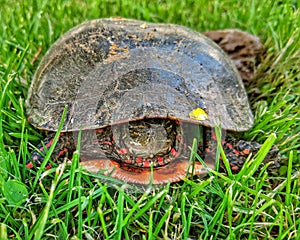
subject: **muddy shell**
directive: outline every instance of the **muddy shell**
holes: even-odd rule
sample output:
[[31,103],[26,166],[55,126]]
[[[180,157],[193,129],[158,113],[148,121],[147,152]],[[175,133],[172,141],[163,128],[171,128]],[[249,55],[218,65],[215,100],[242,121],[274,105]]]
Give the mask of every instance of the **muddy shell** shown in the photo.
[[[64,131],[99,128],[128,121],[146,118],[172,118],[212,127],[220,122],[224,129],[236,131],[246,131],[253,125],[253,118],[243,84],[237,70],[225,53],[213,42],[201,34],[182,26],[167,24],[157,24],[125,19],[113,18],[94,20],[85,22],[65,33],[49,50],[41,62],[32,82],[27,101],[27,113],[32,124],[41,129],[56,131],[65,105],[68,105],[68,111],[64,126]],[[189,113],[196,108],[204,109],[207,114],[208,118],[201,120],[191,119]]]
[[[80,153],[82,164],[91,172],[105,171],[113,177],[132,183],[146,184],[150,181],[155,184],[178,181],[185,177],[190,168],[189,155],[177,157],[176,153],[173,160],[165,166],[155,168],[153,172],[148,169],[130,167],[110,158],[93,143],[98,141],[94,129],[99,133],[105,129],[135,121],[150,119],[164,119],[182,123],[186,127],[180,135],[191,136],[190,141],[198,132],[197,126],[213,127],[217,124],[221,124],[222,128],[234,131],[246,131],[253,125],[253,116],[250,109],[246,92],[239,74],[229,58],[216,44],[201,34],[185,27],[171,24],[158,24],[119,18],[99,19],[85,22],[67,32],[53,44],[42,60],[33,79],[26,102],[29,121],[37,128],[49,131],[56,131],[66,104],[68,108],[62,132],[74,132],[75,140],[79,129],[83,129],[82,138],[84,143]],[[208,172],[198,161],[193,168],[193,175],[204,175]],[[193,117],[192,113],[196,110],[201,113],[201,117]],[[214,168],[214,160],[206,163],[208,167]],[[159,155],[156,159],[163,158]]]

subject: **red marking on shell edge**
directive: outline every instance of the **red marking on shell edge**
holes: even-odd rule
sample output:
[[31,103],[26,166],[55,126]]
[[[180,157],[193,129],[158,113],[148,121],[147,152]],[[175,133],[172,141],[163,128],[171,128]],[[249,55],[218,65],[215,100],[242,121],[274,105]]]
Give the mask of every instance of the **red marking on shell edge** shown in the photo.
[[31,161],[30,163],[27,164],[26,167],[31,169],[32,167],[33,169],[33,165]]
[[132,163],[131,162],[131,160],[129,159],[125,159],[124,162],[128,164]]
[[179,156],[179,154],[173,147],[171,150],[171,154],[175,157]]
[[163,157],[160,156],[156,159],[158,160],[158,164],[161,166],[164,165],[164,161]]
[[225,145],[230,149],[234,148],[233,147],[232,144],[228,143]]
[[69,149],[65,148],[64,149],[60,151],[56,157],[57,158],[61,157],[63,155],[69,151],[67,150]]
[[47,147],[48,150],[50,148],[54,140],[54,138],[51,138],[49,142],[44,145]]
[[[158,184],[160,185],[178,181],[186,177],[186,173],[189,168],[189,160],[171,161],[168,166],[164,166],[159,168],[155,168],[152,174],[151,169],[143,168],[136,168],[120,164],[112,160],[104,159],[89,159],[86,161],[81,161],[81,165],[86,167],[87,171],[95,173],[105,170],[104,174],[117,179],[128,183],[139,184],[144,184],[148,185],[150,182],[155,185]],[[195,165],[194,174],[202,176],[207,175],[207,172],[203,170],[203,166],[197,162]],[[209,167],[213,168],[214,165],[208,163]]]
[[180,143],[183,143],[183,141],[181,137],[177,135],[176,138]]
[[212,138],[213,140],[217,140],[217,139],[216,135],[214,131],[212,131]]
[[45,168],[48,170],[52,167],[51,163],[50,165],[49,163]]
[[121,154],[127,154],[128,153],[128,149],[126,148],[120,148],[122,149],[118,150],[118,153]]
[[[109,146],[113,145],[113,143],[108,141],[102,141],[104,142],[99,142],[100,145],[111,145]],[[95,143],[98,144],[98,142]]]
[[233,149],[234,154],[236,155],[240,155],[240,152],[235,149]]
[[235,165],[231,165],[231,169],[234,171],[238,171],[239,169],[239,167]]
[[136,163],[142,163],[142,158],[141,157],[137,157],[135,160]]
[[212,151],[208,148],[205,148],[205,152],[210,153]]
[[244,149],[243,152],[244,154],[249,155],[250,153],[250,149]]
[[147,161],[143,162],[143,167],[148,168],[150,167],[150,161],[149,160],[145,160]]

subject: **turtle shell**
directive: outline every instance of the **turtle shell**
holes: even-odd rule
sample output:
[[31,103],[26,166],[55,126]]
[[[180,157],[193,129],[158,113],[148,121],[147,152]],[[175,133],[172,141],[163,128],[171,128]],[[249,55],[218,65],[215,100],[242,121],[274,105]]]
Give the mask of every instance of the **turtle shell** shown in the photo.
[[[118,18],[93,20],[85,22],[65,33],[49,50],[39,65],[31,85],[27,101],[27,113],[32,124],[41,129],[56,131],[65,106],[69,106],[64,126],[64,130],[92,129],[143,118],[174,118],[211,127],[220,122],[224,129],[236,131],[246,131],[253,125],[253,117],[242,81],[231,61],[217,45],[199,33],[181,26],[169,24],[157,24]],[[199,120],[190,118],[190,112],[199,107],[205,110],[209,118]]]
[[[218,46],[200,33],[178,25],[148,23],[135,20],[117,18],[93,20],[85,22],[70,30],[54,43],[40,63],[31,85],[26,103],[28,118],[33,125],[40,129],[56,131],[62,116],[65,106],[68,105],[67,115],[63,127],[63,131],[71,131],[75,133],[81,129],[85,130],[82,137],[87,141],[81,149],[81,157],[84,165],[91,171],[97,171],[101,169],[107,169],[112,172],[112,176],[122,180],[145,184],[153,176],[153,183],[160,183],[179,180],[185,176],[189,166],[188,155],[178,160],[173,153],[174,159],[163,167],[155,169],[154,174],[148,169],[122,167],[118,161],[95,161],[95,159],[107,160],[107,154],[93,145],[93,141],[98,141],[94,129],[99,133],[103,129],[112,128],[114,132],[119,133],[118,126],[131,123],[137,121],[150,120],[150,125],[158,129],[157,123],[151,124],[152,119],[162,119],[183,123],[184,127],[180,127],[181,135],[195,135],[198,130],[193,130],[197,125],[212,127],[216,124],[221,124],[224,129],[236,131],[246,131],[253,125],[253,117],[242,81],[232,62]],[[194,174],[201,174],[206,172],[200,163],[195,165]],[[201,112],[200,117],[190,115],[198,108]],[[208,166],[213,167],[214,163],[209,161]],[[176,140],[183,137],[175,136]],[[184,143],[191,141],[184,139]],[[124,136],[129,135],[124,131]]]

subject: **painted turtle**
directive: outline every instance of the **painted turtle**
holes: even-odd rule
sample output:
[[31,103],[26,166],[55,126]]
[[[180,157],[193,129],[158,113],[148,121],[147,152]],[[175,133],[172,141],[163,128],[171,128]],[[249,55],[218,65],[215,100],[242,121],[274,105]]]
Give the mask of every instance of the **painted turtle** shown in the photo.
[[[27,112],[29,121],[37,128],[52,132],[56,131],[66,104],[68,109],[61,136],[53,154],[53,160],[67,153],[71,154],[75,149],[78,131],[82,129],[81,147],[80,151],[81,163],[88,171],[97,172],[101,171],[113,177],[130,183],[147,184],[153,176],[153,184],[165,183],[169,181],[178,181],[185,177],[189,168],[190,148],[195,137],[199,141],[199,154],[203,156],[207,166],[213,168],[215,164],[215,155],[206,153],[211,152],[214,144],[207,144],[208,140],[213,139],[207,130],[220,122],[223,129],[234,131],[246,131],[253,125],[253,118],[247,96],[240,75],[228,57],[219,46],[201,34],[181,26],[169,24],[156,24],[120,18],[89,20],[70,30],[54,43],[40,63],[30,87],[27,102]],[[260,145],[243,141],[225,140],[223,145],[234,169],[239,169],[238,162],[243,162],[248,155],[259,149]],[[42,161],[42,155],[52,144],[54,134],[50,134],[39,152],[33,151],[30,158],[37,163]],[[206,174],[206,169],[197,161],[193,167],[193,173],[197,175]],[[27,167],[31,168],[34,164],[28,160]]]

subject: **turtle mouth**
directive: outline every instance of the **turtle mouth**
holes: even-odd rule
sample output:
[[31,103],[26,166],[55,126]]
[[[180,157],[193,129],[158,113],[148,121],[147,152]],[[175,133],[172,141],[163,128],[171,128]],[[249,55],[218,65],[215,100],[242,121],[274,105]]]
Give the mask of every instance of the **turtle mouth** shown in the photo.
[[154,168],[163,167],[181,155],[182,141],[182,131],[179,123],[175,120],[163,119],[156,118],[158,119],[147,119],[130,122],[108,127],[99,132],[97,136],[100,147],[109,159],[116,161],[122,166],[126,167],[141,168]]

